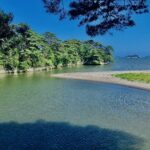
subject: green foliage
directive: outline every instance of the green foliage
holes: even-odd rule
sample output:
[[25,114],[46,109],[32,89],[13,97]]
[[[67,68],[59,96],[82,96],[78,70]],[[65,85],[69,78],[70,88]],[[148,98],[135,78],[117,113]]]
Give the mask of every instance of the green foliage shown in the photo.
[[7,71],[11,71],[14,72],[17,67],[19,63],[18,56],[19,58],[17,51],[17,49],[12,49],[14,50],[9,50],[7,54],[8,55],[4,55],[3,62],[3,66]]
[[5,13],[4,11],[0,10],[0,45],[1,43],[1,42],[5,40],[5,38],[9,37],[9,35],[10,37],[12,33],[11,26],[10,24],[13,18],[13,15],[10,13]]
[[[0,52],[0,66],[2,66],[3,64],[3,55],[1,51]],[[0,67],[0,68],[1,68],[2,67]]]
[[[31,30],[29,26],[23,23],[16,25],[10,24],[12,20],[12,14],[7,14],[1,11],[0,14],[0,20],[2,20],[2,25],[1,23],[0,28],[4,34],[0,33],[0,66],[3,66],[6,70],[14,72],[15,70],[20,71],[26,71],[31,68],[44,67],[48,66],[52,68],[56,67],[61,67],[65,66],[81,64],[88,65],[99,65],[103,63],[112,61],[112,52],[113,50],[111,46],[106,47],[102,45],[102,44],[98,42],[94,42],[93,40],[88,41],[70,40],[62,41],[56,37],[56,35],[50,32],[47,32],[41,35]],[[5,23],[7,28],[3,25]]]
[[140,81],[148,83],[150,83],[150,73],[122,73],[124,74],[120,74],[112,75],[119,78],[124,79],[131,81]]
[[112,47],[106,47],[101,44],[101,43],[93,41],[94,40],[91,40],[87,41],[83,42],[83,43],[80,54],[83,62],[83,64],[88,65],[101,65],[101,64],[109,62],[113,60],[112,57],[112,51],[113,51]]

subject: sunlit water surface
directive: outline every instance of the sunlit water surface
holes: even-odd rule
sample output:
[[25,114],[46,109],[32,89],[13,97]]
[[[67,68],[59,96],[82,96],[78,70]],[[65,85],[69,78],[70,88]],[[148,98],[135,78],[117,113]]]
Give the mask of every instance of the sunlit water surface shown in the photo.
[[[150,92],[133,88],[122,86],[110,84],[99,83],[88,81],[71,80],[51,78],[50,75],[52,73],[62,72],[85,71],[95,71],[118,70],[143,70],[150,69],[150,59],[118,59],[114,64],[110,64],[106,66],[97,66],[70,68],[66,68],[63,70],[57,70],[50,72],[45,73],[45,72],[41,73],[16,75],[15,76],[9,75],[0,77],[0,123],[9,122],[25,123],[34,122],[41,120],[51,122],[65,122],[76,125],[81,126],[94,125],[103,128],[115,130],[119,130],[136,136],[144,140],[144,146],[142,146],[142,150],[150,150]],[[1,136],[1,130],[0,133]]]

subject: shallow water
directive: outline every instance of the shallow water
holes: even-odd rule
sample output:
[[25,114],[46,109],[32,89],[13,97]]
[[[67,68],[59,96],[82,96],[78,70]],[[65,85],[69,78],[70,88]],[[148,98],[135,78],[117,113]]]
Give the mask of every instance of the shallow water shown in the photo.
[[82,65],[80,66],[68,68],[65,68],[61,70],[62,69],[58,70],[54,70],[53,72],[82,72],[89,72],[106,71],[114,71],[131,70],[150,70],[150,57],[147,57],[138,59],[134,58],[136,59],[130,59],[118,57],[116,58],[115,58],[114,62],[107,65],[97,66],[82,66]]
[[[88,81],[70,80],[51,78],[49,73],[43,73],[29,74],[14,76],[8,75],[0,78],[0,144],[1,150],[22,150],[26,149],[30,150],[30,148],[26,146],[22,147],[21,146],[30,144],[36,145],[35,142],[40,141],[41,148],[34,147],[33,149],[41,150],[45,149],[52,149],[52,144],[48,143],[53,139],[55,144],[53,145],[55,150],[60,149],[67,150],[67,147],[71,147],[68,150],[79,149],[74,145],[79,145],[84,150],[91,150],[94,146],[95,149],[122,150],[150,150],[150,92],[146,91],[117,85],[100,83]],[[75,71],[118,70],[114,63],[109,66],[103,67],[82,67],[74,70]],[[66,141],[61,142],[62,136],[60,134],[61,130],[63,135],[67,136]],[[8,148],[11,142],[20,143]],[[47,135],[53,131],[56,136],[51,139],[51,134]],[[130,64],[129,68],[122,66],[123,70],[128,70],[132,65]],[[63,70],[68,72],[73,71],[72,68]],[[71,139],[71,145],[66,146],[69,139]],[[19,135],[24,140],[22,141],[17,139]],[[139,65],[132,67],[136,70]],[[83,139],[90,142],[83,143]],[[100,143],[96,143],[93,141],[101,141]],[[62,70],[54,72],[64,72]],[[63,124],[63,122],[69,123],[71,124]],[[93,127],[85,127],[88,125]],[[136,148],[132,146],[136,144]],[[61,148],[58,146],[63,145]],[[143,68],[144,70],[149,68]],[[122,140],[122,143],[118,143]],[[29,123],[31,124],[24,124]]]

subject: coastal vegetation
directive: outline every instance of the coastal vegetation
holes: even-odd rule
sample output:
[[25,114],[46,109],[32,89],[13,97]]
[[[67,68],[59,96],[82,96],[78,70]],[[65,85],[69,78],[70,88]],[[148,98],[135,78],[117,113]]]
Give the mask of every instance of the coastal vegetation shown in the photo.
[[123,74],[119,74],[113,75],[113,76],[123,79],[125,79],[131,81],[141,81],[146,83],[150,83],[150,73],[121,73]]
[[99,65],[107,63],[113,61],[113,54],[112,56],[113,48],[110,46],[105,46],[98,42],[91,40],[85,41],[81,41],[74,39],[67,40],[63,41],[58,38],[54,33],[48,32],[41,34],[34,32],[28,25],[23,23],[17,24],[12,24],[13,19],[13,15],[10,13],[5,13],[4,11],[0,11],[0,40],[0,69],[4,69],[11,72],[25,72],[31,68],[41,68],[39,67],[48,68],[55,68],[67,66],[80,64],[87,65]]

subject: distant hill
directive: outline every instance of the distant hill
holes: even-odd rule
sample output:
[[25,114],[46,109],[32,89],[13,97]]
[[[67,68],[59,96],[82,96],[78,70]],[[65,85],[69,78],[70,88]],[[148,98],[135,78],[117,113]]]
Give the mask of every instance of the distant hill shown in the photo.
[[126,56],[126,58],[140,58],[140,56],[138,55],[130,55]]

